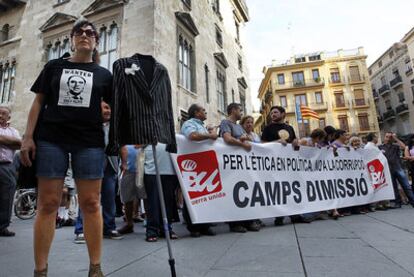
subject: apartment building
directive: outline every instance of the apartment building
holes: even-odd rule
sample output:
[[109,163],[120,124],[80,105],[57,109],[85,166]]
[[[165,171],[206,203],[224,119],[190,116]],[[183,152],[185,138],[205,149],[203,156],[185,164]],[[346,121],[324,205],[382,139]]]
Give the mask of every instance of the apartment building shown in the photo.
[[[328,125],[343,129],[353,134],[364,135],[370,132],[379,133],[377,117],[366,64],[366,56],[362,47],[356,49],[342,50],[331,52],[319,52],[294,56],[284,63],[274,63],[263,70],[264,77],[261,83],[258,96],[261,101],[261,117],[257,120],[256,131],[264,128],[270,121],[269,115],[270,109],[273,105],[283,106],[286,110],[286,121],[293,126],[300,137],[308,136],[314,128],[323,128]],[[296,110],[297,104],[309,107],[318,114],[319,119],[305,119],[299,124],[296,119]]]
[[414,132],[414,103],[414,81],[412,57],[406,43],[401,42],[397,42],[387,49],[369,68],[369,73],[373,91],[380,127],[382,134],[387,131],[391,131],[401,135],[409,134]]

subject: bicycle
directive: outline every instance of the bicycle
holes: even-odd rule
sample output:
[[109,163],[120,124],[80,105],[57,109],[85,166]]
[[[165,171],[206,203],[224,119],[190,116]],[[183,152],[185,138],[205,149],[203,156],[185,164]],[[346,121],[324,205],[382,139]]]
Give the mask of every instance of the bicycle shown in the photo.
[[25,220],[30,219],[34,217],[36,213],[37,203],[37,195],[35,187],[30,189],[19,189],[16,191],[14,203],[14,212],[16,216],[20,219]]
[[[14,203],[14,212],[16,216],[20,219],[25,220],[33,218],[35,216],[37,207],[37,193],[35,187],[30,189],[20,189],[16,191]],[[69,217],[75,221],[78,214],[78,209],[79,205],[78,201],[78,197],[76,193],[69,193]]]

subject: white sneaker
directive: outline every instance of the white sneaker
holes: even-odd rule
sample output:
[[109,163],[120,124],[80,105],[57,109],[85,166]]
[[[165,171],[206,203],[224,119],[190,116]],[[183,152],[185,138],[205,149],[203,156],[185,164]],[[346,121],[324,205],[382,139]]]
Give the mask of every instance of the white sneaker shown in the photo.
[[85,244],[86,242],[84,236],[84,234],[82,233],[78,234],[76,234],[76,236],[74,240],[74,243],[77,244]]

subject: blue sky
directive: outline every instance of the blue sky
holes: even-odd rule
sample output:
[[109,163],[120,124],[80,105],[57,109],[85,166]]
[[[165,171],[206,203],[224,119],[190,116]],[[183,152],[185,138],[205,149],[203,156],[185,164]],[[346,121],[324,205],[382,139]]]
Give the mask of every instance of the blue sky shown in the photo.
[[262,71],[263,66],[271,64],[272,60],[282,61],[287,59],[293,54],[307,53],[326,50],[331,51],[339,49],[349,49],[363,46],[368,57],[367,62],[368,66],[395,42],[400,40],[414,25],[414,0],[246,0],[249,9],[250,19],[245,28],[244,37],[245,52],[249,69],[252,98],[256,108],[258,108],[257,91],[263,76]]

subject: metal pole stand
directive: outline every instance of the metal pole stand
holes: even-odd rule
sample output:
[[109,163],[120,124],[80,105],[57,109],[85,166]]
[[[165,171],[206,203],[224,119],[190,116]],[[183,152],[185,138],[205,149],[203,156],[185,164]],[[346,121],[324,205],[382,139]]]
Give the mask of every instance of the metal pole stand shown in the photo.
[[152,144],[153,155],[156,172],[156,178],[158,189],[159,197],[161,208],[163,223],[164,232],[166,237],[169,259],[168,261],[170,266],[171,274],[172,277],[176,277],[175,265],[175,261],[173,256],[171,244],[170,233],[169,229],[167,216],[165,203],[163,190],[160,175],[159,173],[157,157],[156,152],[156,144]]

